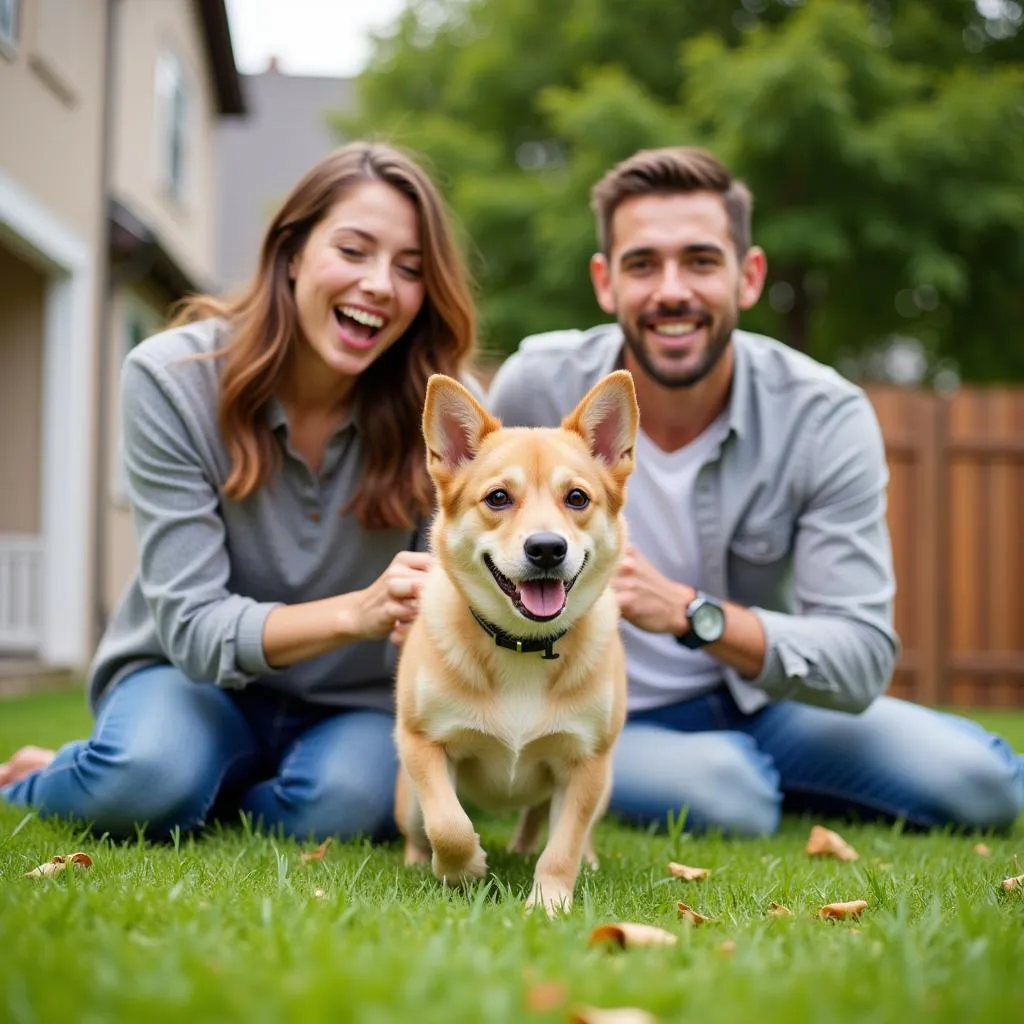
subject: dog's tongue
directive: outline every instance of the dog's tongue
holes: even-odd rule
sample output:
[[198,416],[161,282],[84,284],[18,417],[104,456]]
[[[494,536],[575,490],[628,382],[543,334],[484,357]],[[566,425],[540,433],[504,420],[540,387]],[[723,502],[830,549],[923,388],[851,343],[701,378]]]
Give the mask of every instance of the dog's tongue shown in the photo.
[[519,599],[525,609],[533,615],[542,618],[553,616],[560,612],[565,605],[566,597],[565,585],[562,580],[546,579],[536,579],[522,582],[518,588]]

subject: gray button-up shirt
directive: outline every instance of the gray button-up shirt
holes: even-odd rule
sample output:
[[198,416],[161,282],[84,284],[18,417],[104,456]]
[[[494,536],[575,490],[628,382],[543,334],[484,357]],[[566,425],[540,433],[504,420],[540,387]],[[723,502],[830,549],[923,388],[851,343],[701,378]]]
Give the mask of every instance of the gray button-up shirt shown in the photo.
[[362,589],[374,581],[400,550],[413,547],[413,530],[364,530],[352,515],[341,513],[362,477],[362,433],[373,429],[371,409],[365,423],[351,417],[330,439],[318,474],[289,446],[289,427],[283,408],[274,400],[266,412],[281,454],[281,471],[244,502],[229,501],[220,493],[231,467],[218,425],[219,360],[189,358],[223,345],[226,339],[222,321],[209,320],[158,334],[139,345],[127,358],[122,375],[122,405],[125,466],[140,565],[117,607],[89,672],[89,695],[94,708],[105,690],[134,669],[151,664],[172,663],[191,679],[236,689],[255,681],[313,702],[339,706],[391,708],[394,649],[386,640],[356,642],[276,672],[266,662],[261,639],[266,618],[275,605],[301,603]]
[[[692,508],[678,511],[695,517],[705,592],[749,606],[761,620],[767,637],[767,653],[761,675],[750,681],[724,666],[725,680],[741,708],[752,712],[772,699],[791,699],[847,711],[861,711],[888,687],[899,646],[892,622],[895,587],[886,512],[888,474],[883,441],[875,413],[863,391],[831,369],[771,339],[737,330],[734,334],[735,374],[727,413],[729,430],[696,475]],[[560,331],[529,337],[498,371],[488,395],[489,409],[507,425],[553,426],[569,413],[591,386],[618,365],[624,340],[618,325],[603,325],[587,331]]]

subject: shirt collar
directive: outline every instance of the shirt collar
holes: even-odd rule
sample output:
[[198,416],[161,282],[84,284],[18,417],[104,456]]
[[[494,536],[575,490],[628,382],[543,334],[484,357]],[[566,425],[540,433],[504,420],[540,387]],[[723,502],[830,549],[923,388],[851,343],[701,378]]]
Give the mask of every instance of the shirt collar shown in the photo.
[[[284,406],[276,394],[271,396],[266,408],[266,419],[271,430],[275,433],[282,433],[286,440],[289,435],[289,425],[287,416]],[[332,434],[331,440],[350,428],[358,433],[359,423],[358,403],[353,403],[345,419],[340,423]]]

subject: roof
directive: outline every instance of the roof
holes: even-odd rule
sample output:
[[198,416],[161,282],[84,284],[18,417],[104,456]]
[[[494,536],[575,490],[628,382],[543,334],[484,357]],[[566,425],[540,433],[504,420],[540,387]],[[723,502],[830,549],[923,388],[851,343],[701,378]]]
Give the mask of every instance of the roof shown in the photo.
[[218,152],[215,208],[217,245],[216,272],[220,285],[231,289],[245,282],[255,270],[263,233],[271,217],[300,178],[319,160],[343,141],[331,122],[331,114],[351,109],[354,99],[353,80],[339,77],[294,76],[272,70],[243,78],[248,107],[247,117],[222,119],[215,128]]
[[240,76],[236,66],[225,2],[225,0],[195,0],[203,30],[204,41],[214,83],[219,113],[223,115],[241,115],[247,112]]

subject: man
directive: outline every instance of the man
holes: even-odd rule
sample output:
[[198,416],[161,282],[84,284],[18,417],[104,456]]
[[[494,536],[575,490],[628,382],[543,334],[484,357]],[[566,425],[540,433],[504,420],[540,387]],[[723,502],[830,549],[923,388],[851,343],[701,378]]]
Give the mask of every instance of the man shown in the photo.
[[599,377],[621,365],[633,372],[641,414],[641,433],[626,511],[633,543],[616,581],[629,664],[631,713],[617,750],[611,811],[635,821],[664,823],[670,813],[686,813],[686,827],[754,836],[774,832],[783,806],[821,812],[851,812],[924,826],[1008,827],[1024,804],[1024,765],[1005,743],[969,721],[881,695],[888,685],[899,647],[892,620],[895,587],[886,519],[887,468],[880,428],[865,393],[832,370],[771,339],[736,330],[739,313],[757,303],[766,276],[766,256],[751,241],[751,195],[711,154],[694,148],[640,151],[611,170],[592,190],[600,248],[590,264],[598,304],[617,324],[529,337],[501,368],[489,392],[490,409],[510,425],[555,425]]

